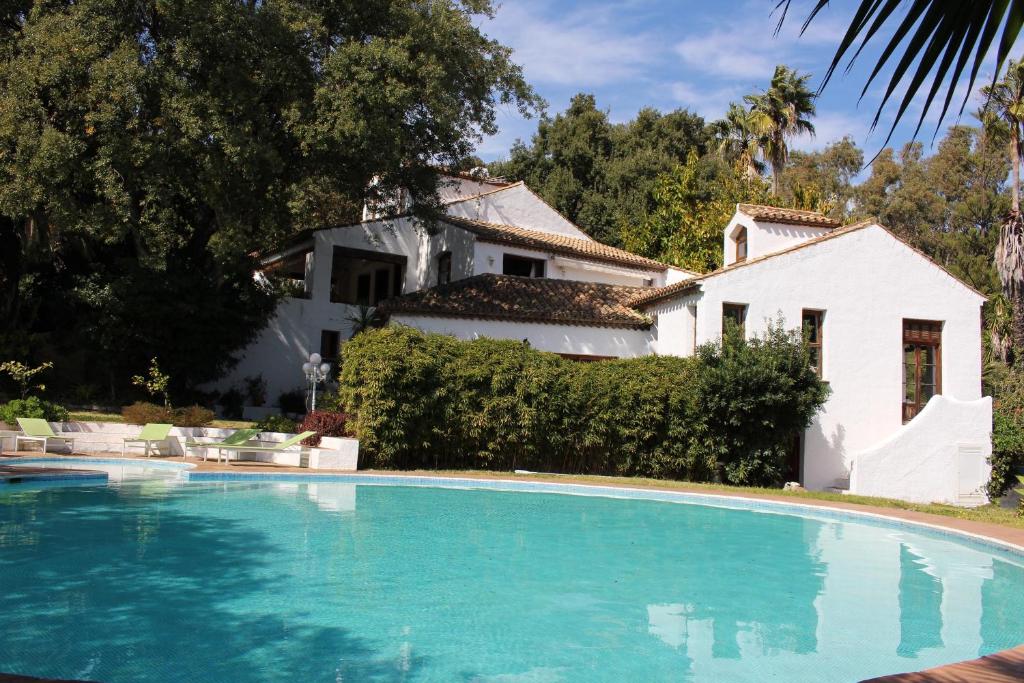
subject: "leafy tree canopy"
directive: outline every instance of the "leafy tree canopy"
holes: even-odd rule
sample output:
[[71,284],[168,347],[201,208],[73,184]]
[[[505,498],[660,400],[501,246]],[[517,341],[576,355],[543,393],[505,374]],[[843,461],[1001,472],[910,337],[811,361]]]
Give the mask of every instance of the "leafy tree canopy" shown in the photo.
[[491,174],[525,181],[530,188],[599,241],[618,246],[623,243],[621,232],[629,226],[644,220],[653,207],[653,189],[656,177],[684,161],[692,149],[703,155],[710,140],[703,119],[685,110],[678,110],[664,114],[650,108],[641,109],[631,122],[611,124],[607,112],[599,109],[593,95],[577,94],[568,109],[552,118],[543,117],[529,145],[518,140],[507,159],[490,165]]
[[0,343],[4,357],[46,356],[59,362],[56,375],[113,397],[155,354],[172,379],[172,394],[215,377],[269,316],[275,298],[251,280],[252,253],[300,229],[348,221],[363,203],[402,187],[410,189],[425,217],[437,211],[435,165],[455,165],[470,154],[479,135],[495,132],[495,106],[508,103],[527,114],[541,104],[504,47],[481,33],[476,24],[493,10],[489,0],[357,2],[194,0],[168,3],[155,0],[20,1],[5,3],[0,18]]

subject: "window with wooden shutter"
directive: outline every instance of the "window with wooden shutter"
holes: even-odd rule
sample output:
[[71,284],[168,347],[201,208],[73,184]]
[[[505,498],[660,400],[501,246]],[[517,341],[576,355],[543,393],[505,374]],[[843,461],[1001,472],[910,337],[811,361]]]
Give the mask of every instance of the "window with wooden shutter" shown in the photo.
[[906,319],[903,322],[903,381],[904,391],[902,417],[904,422],[911,421],[933,396],[941,393],[941,350],[942,322]]

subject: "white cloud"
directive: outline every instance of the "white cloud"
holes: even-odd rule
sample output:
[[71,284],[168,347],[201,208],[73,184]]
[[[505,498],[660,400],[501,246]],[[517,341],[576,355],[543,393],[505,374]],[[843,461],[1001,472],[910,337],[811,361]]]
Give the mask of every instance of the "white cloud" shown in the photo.
[[737,87],[724,87],[720,88],[699,86],[688,82],[679,81],[669,84],[669,90],[673,98],[677,102],[709,120],[720,118],[727,110],[730,102],[742,102],[742,89]]
[[501,5],[493,21],[483,26],[485,32],[514,49],[514,60],[523,66],[526,78],[532,83],[564,85],[576,88],[609,84],[633,79],[643,74],[648,66],[658,58],[660,42],[643,32],[630,32],[618,22],[612,8],[600,5],[588,7],[585,11],[549,16],[545,4],[529,2]]

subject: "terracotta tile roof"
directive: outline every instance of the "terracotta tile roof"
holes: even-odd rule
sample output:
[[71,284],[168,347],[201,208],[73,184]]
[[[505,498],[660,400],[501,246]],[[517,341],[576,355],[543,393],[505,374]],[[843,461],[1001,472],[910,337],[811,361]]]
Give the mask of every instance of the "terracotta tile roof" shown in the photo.
[[445,216],[440,220],[468,230],[474,233],[481,241],[535,249],[595,261],[603,262],[634,269],[663,271],[667,270],[668,265],[596,241],[576,238],[513,226],[493,223],[453,216]]
[[841,221],[829,217],[819,212],[740,203],[737,206],[737,210],[755,219],[769,222],[827,228],[837,228],[842,225]]
[[429,289],[411,293],[382,302],[377,309],[383,314],[397,314],[401,313],[442,317],[452,317],[606,327],[645,329],[652,323],[649,318],[625,303],[644,288],[555,279],[518,277],[494,274],[481,274]]

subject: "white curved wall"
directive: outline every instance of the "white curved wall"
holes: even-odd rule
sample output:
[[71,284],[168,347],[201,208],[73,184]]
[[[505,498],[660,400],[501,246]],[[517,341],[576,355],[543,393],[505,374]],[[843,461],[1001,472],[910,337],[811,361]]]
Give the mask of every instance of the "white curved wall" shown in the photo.
[[958,401],[945,396],[934,396],[917,416],[879,444],[854,454],[850,485],[850,492],[863,495],[897,498],[921,503],[940,502],[951,504],[982,504],[988,501],[983,489],[990,476],[992,398],[987,397],[972,401]]

